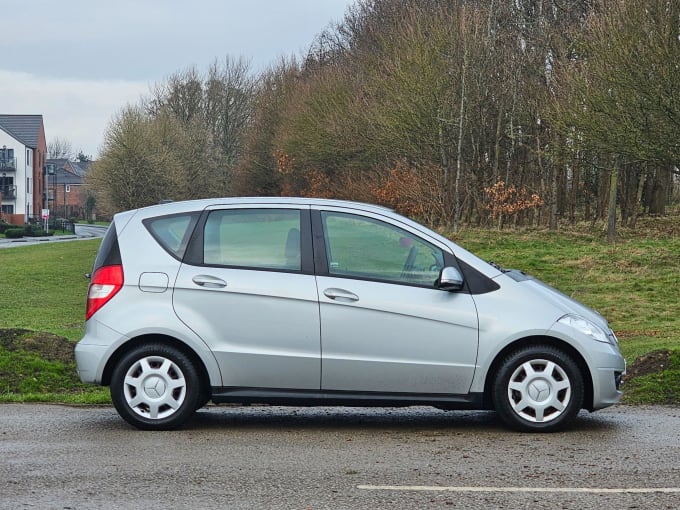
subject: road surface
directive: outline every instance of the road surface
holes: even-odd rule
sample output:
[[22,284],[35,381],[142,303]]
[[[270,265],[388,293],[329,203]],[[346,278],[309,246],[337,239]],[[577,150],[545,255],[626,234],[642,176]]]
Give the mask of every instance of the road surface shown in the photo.
[[492,412],[443,412],[431,408],[373,409],[250,407],[213,407],[200,411],[184,430],[169,432],[143,432],[130,428],[110,407],[94,407],[0,404],[0,509],[34,508],[75,509],[96,508],[198,508],[367,509],[490,508],[575,509],[680,508],[680,408],[619,406],[592,414],[582,413],[571,430],[552,434],[520,434],[503,429]]

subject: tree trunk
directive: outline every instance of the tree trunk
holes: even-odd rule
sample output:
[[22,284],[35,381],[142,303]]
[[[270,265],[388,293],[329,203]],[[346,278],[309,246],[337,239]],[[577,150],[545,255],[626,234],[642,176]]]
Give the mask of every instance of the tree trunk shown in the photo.
[[635,229],[637,219],[639,215],[642,205],[642,199],[644,187],[645,182],[647,173],[646,172],[646,164],[642,167],[638,182],[636,197],[634,208],[631,220],[631,227]]
[[660,168],[656,170],[653,180],[651,199],[649,209],[650,214],[659,215],[665,215],[665,208],[667,197],[667,192],[670,181],[670,169],[668,168],[664,169]]
[[456,169],[455,186],[455,197],[454,220],[453,228],[456,233],[458,230],[460,215],[460,183],[462,168],[462,151],[465,104],[465,89],[468,53],[467,54],[467,47],[464,51],[463,62],[463,67],[461,77],[461,90],[460,99],[459,122]]
[[553,231],[557,229],[558,207],[558,185],[557,166],[553,166],[553,171],[551,187],[551,204],[549,224],[549,230]]
[[612,243],[616,241],[616,209],[617,197],[618,175],[619,171],[617,167],[611,170],[609,196],[607,238],[608,242]]

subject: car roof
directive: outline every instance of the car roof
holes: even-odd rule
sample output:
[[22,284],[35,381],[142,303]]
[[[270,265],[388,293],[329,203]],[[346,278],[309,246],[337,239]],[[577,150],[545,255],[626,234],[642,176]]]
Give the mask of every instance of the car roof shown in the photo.
[[152,212],[156,214],[169,214],[191,210],[201,210],[213,206],[238,205],[273,205],[324,206],[344,207],[376,212],[381,214],[390,213],[395,214],[393,210],[382,206],[360,202],[332,199],[297,197],[217,197],[211,198],[182,201],[163,201],[159,204],[137,209],[136,211]]

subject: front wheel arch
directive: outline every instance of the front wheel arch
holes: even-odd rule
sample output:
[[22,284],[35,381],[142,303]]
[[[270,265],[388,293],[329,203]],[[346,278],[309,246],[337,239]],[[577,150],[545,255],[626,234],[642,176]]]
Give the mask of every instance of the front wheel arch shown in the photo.
[[592,411],[594,394],[593,391],[593,381],[592,376],[585,360],[581,354],[574,347],[567,343],[554,337],[542,336],[537,336],[533,337],[527,337],[516,341],[508,345],[496,355],[486,375],[484,387],[484,409],[493,409],[492,390],[495,377],[502,363],[511,352],[527,347],[543,345],[553,347],[564,352],[575,362],[580,371],[584,387],[583,408]]

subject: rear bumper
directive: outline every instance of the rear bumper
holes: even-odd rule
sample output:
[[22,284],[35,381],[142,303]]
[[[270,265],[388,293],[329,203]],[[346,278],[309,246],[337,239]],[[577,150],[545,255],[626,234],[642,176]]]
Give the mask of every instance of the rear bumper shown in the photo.
[[77,372],[80,379],[83,383],[96,384],[101,384],[101,378],[102,374],[99,367],[104,356],[107,350],[106,346],[90,344],[83,344],[84,339],[75,346],[75,355],[77,367]]

